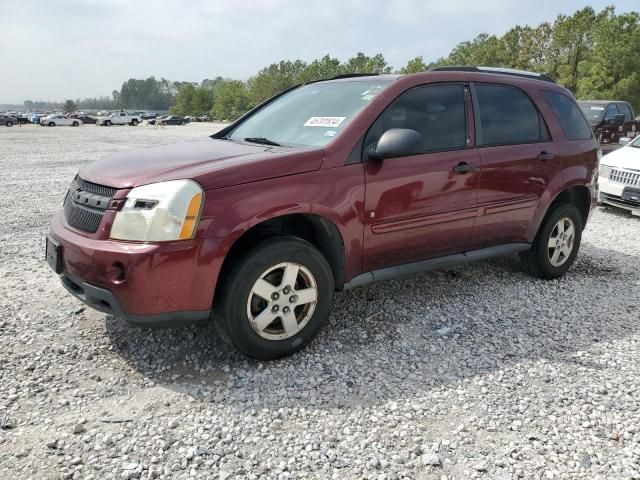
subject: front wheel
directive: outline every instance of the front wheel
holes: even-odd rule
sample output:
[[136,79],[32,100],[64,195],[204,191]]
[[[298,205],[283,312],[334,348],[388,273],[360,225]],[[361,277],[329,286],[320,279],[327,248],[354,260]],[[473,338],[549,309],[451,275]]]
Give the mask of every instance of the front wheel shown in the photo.
[[564,275],[574,262],[580,246],[583,223],[581,215],[576,206],[572,204],[559,204],[551,209],[544,220],[538,232],[530,250],[521,253],[520,257],[526,271],[534,276],[545,279],[554,279]]
[[48,125],[50,127],[55,127],[55,123],[53,122],[49,122]]
[[110,121],[106,121],[105,120],[104,125],[108,127],[111,126],[111,122]]
[[11,127],[13,126],[13,122],[9,121],[8,121],[5,123],[6,127]]
[[327,320],[333,299],[334,281],[331,269],[323,255],[311,244],[296,237],[278,237],[266,240],[258,245],[229,269],[227,277],[223,279],[216,300],[220,302],[214,313],[214,320],[221,337],[232,344],[244,354],[257,359],[268,360],[292,354],[310,343]]
[[79,125],[79,123],[75,121],[74,121],[72,125],[74,127],[78,127]]

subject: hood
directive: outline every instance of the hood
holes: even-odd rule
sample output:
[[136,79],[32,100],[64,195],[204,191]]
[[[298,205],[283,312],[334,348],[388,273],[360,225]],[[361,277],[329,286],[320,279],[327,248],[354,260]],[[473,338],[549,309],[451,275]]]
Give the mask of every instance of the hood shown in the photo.
[[617,168],[621,168],[640,171],[640,147],[625,146],[604,156],[600,162],[601,164]]
[[192,179],[199,182],[204,190],[208,190],[320,169],[325,152],[320,149],[296,149],[237,143],[229,140],[216,140],[207,138],[127,151],[115,154],[90,164],[80,170],[79,176],[86,181],[117,188],[128,188],[163,181],[181,179]]

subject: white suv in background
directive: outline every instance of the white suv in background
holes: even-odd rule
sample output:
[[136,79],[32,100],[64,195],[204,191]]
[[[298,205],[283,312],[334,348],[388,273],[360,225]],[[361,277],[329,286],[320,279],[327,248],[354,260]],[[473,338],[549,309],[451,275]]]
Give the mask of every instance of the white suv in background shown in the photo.
[[599,175],[599,202],[628,210],[634,215],[640,216],[640,135],[633,140],[621,139],[619,143],[628,142],[625,146],[603,157],[600,162]]

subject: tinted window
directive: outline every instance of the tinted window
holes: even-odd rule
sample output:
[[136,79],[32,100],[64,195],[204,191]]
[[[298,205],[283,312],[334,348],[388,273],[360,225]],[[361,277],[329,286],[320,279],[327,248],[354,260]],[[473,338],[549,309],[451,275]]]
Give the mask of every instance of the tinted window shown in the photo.
[[604,116],[605,119],[615,118],[615,117],[619,112],[615,104],[609,104],[606,108]]
[[590,139],[592,136],[592,131],[584,116],[574,101],[569,97],[559,92],[547,91],[541,91],[542,95],[554,114],[566,136],[569,140],[579,140]]
[[631,121],[632,119],[632,113],[628,104],[618,104],[618,110],[625,115],[625,121]]
[[478,125],[478,145],[484,146],[493,145],[540,142],[548,139],[546,128],[537,110],[526,94],[520,90],[512,87],[492,85],[476,85],[475,88],[479,113],[476,117]]
[[402,128],[415,130],[422,135],[424,142],[424,152],[455,149],[466,147],[467,134],[466,129],[466,116],[464,86],[460,85],[435,85],[414,88],[404,93],[393,102],[374,123],[367,136],[365,146],[377,142],[383,133],[392,128]]

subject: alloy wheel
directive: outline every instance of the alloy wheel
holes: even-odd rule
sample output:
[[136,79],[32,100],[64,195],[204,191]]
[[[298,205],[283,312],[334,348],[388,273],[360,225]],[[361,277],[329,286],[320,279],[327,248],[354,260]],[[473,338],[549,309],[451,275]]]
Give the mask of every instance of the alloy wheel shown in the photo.
[[249,294],[247,305],[247,314],[252,328],[260,337],[270,340],[281,340],[289,338],[300,332],[307,324],[313,315],[316,307],[318,296],[318,290],[315,278],[307,268],[296,263],[286,262],[273,266],[263,273],[254,284]]
[[567,217],[563,217],[555,224],[551,232],[548,243],[548,256],[551,266],[558,267],[564,264],[568,259],[573,251],[575,239],[575,226],[572,220]]

